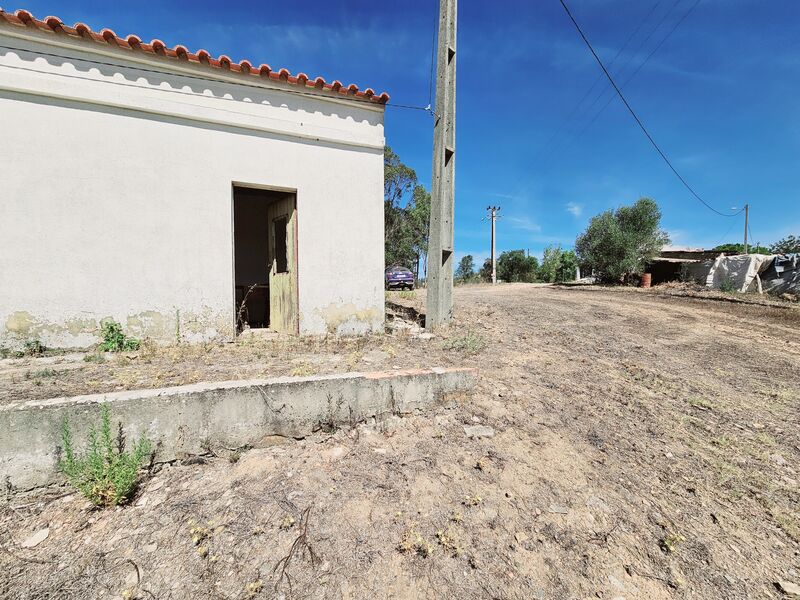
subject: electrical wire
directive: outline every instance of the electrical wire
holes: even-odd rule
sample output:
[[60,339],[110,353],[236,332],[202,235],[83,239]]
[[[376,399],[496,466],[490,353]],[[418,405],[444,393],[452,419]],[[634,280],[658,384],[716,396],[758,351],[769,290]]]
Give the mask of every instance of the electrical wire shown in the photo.
[[677,178],[694,197],[710,210],[721,216],[732,217],[743,211],[731,214],[721,212],[712,206],[707,202],[692,188],[681,174],[680,174],[666,155],[661,149],[622,93],[618,85],[610,74],[566,4],[565,0],[559,0],[562,6],[578,32],[623,103],[651,144]]
[[711,249],[721,246],[725,241],[725,239],[736,224],[736,222],[732,222],[726,231],[723,235],[718,243]]
[[[534,160],[538,161],[569,122],[589,95],[593,92],[597,85],[604,79],[601,72],[596,78],[591,86],[582,96],[556,130],[542,147]],[[617,52],[609,64],[609,67],[613,66],[617,59],[630,43],[663,0],[658,0],[647,13]],[[547,153],[548,156],[552,153]]]
[[[145,67],[140,65],[125,65],[106,61],[38,51],[0,44],[0,49],[16,52],[34,53],[38,56],[45,56],[69,61],[80,62],[123,69],[133,69],[139,72],[155,74],[163,76],[182,77],[189,79],[213,83],[232,83],[236,85],[263,91],[273,91],[292,94],[325,100],[337,97],[323,94],[285,88],[256,85],[243,81],[231,81],[227,79],[217,79],[188,73],[168,71]],[[69,77],[144,89],[136,84],[122,84],[121,82],[55,73],[48,73],[62,76]],[[388,102],[382,106],[387,107],[430,112],[429,107]],[[185,95],[209,97],[202,94],[171,89],[157,88],[157,91],[178,93]],[[350,97],[345,99],[353,102],[364,104],[368,106],[376,106],[375,102]],[[40,73],[47,73],[36,69],[6,65],[0,65],[5,68],[11,68]],[[216,99],[229,99],[220,97]]]
[[[429,83],[429,95],[428,108],[433,115],[433,84],[435,59],[438,24],[438,10],[434,10],[434,15],[432,31],[430,64]],[[435,1],[434,6],[435,8]]]
[[[647,63],[684,21],[695,8],[699,4],[700,0],[696,0],[694,4],[688,9],[667,34],[636,69],[622,82],[620,88],[624,89],[641,70]],[[617,96],[613,93],[601,108],[575,137],[567,144],[567,148],[583,136],[584,133],[596,122],[599,117]]]
[[[682,0],[675,0],[667,11],[639,44],[619,71],[617,76],[621,76],[649,40],[655,34],[681,1]],[[593,99],[584,112],[588,113],[595,107],[598,102],[605,94],[608,88],[603,88]],[[568,142],[567,147],[569,147],[576,139],[582,135],[583,130],[576,135],[573,135],[573,139]],[[603,80],[603,75],[601,72],[598,76]],[[611,89],[611,98],[614,98],[614,93]],[[609,68],[612,66],[609,63]]]

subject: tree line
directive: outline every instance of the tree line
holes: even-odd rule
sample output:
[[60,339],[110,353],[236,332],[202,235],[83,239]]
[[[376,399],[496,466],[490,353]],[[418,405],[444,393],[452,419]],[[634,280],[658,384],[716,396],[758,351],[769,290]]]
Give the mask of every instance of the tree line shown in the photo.
[[[623,282],[630,276],[644,272],[648,263],[659,255],[663,246],[670,243],[669,235],[660,228],[661,212],[655,200],[644,197],[631,205],[605,211],[593,217],[584,232],[577,236],[574,251],[565,249],[558,245],[545,247],[541,263],[522,249],[501,252],[497,260],[497,279],[506,282],[561,282],[574,280],[579,266],[582,273],[592,273],[601,281],[611,283]],[[384,152],[385,252],[386,266],[403,266],[410,269],[417,278],[426,270],[431,203],[430,193],[419,182],[415,171],[409,167],[387,146]],[[455,273],[456,282],[491,281],[492,262],[488,258],[479,269],[472,255],[465,255],[460,261]],[[783,254],[800,253],[800,237],[790,235],[769,246],[749,246],[750,253]],[[721,252],[744,252],[743,244],[723,244],[712,249]]]
[[[541,264],[535,256],[530,256],[525,250],[512,250],[502,252],[497,259],[496,270],[497,279],[506,282],[545,282],[550,283],[572,281],[576,278],[578,262],[576,254],[571,250],[564,250],[559,245],[545,247]],[[476,269],[473,255],[467,255],[462,257],[454,275],[457,282],[462,283],[490,282],[492,269],[491,259],[487,259],[479,270]]]

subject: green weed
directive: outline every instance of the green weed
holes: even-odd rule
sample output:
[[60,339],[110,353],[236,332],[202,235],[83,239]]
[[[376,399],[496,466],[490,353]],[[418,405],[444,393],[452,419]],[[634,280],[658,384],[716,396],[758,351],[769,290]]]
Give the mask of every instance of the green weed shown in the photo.
[[443,341],[443,349],[460,352],[464,354],[478,354],[486,348],[487,344],[485,338],[469,330],[466,334],[451,337]]
[[729,276],[722,280],[720,284],[720,290],[724,293],[733,293],[737,291],[735,283],[732,277]]
[[41,356],[48,349],[37,339],[31,339],[24,342],[24,349],[23,354],[27,356]]
[[99,347],[100,351],[114,352],[129,351],[137,350],[140,346],[140,340],[125,335],[120,324],[114,321],[107,321],[102,324],[101,333],[103,340]]
[[151,451],[152,444],[144,435],[135,443],[131,452],[125,451],[125,439],[121,423],[119,423],[116,440],[112,434],[109,405],[103,404],[101,408],[101,421],[99,432],[95,424],[90,427],[88,438],[88,446],[85,454],[81,456],[76,455],[73,444],[72,433],[68,420],[65,418],[62,429],[62,457],[58,465],[69,482],[94,504],[100,506],[113,506],[121,504],[129,500],[136,486],[139,469]]

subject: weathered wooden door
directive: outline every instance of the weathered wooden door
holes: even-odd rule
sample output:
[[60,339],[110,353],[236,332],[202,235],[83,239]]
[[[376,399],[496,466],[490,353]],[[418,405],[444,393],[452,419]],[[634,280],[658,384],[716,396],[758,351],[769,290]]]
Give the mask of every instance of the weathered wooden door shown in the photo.
[[278,332],[298,334],[297,257],[296,233],[297,229],[296,203],[294,195],[289,194],[286,198],[272,203],[267,211],[271,244],[270,252],[271,264],[269,280],[270,328]]

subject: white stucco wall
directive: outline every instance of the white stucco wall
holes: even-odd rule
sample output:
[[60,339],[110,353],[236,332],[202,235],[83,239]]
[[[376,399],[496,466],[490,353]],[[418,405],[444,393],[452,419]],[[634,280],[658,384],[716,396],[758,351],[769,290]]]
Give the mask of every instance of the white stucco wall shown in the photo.
[[301,334],[379,331],[383,325],[383,107],[334,98],[295,94],[269,82],[241,85],[241,76],[213,72],[201,66],[177,65],[122,50],[96,48],[51,34],[0,29],[0,78],[0,345],[17,346],[31,338],[53,347],[85,346],[95,342],[100,319],[119,320],[130,334],[174,341],[179,325],[182,339],[230,338],[233,334],[232,184],[296,190],[298,213],[298,279]]

